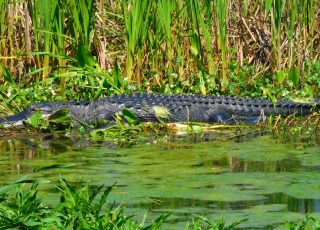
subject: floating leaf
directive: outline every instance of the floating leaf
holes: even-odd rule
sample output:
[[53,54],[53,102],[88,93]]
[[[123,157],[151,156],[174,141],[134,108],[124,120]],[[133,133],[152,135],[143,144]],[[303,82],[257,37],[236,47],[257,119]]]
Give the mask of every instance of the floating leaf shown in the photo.
[[154,106],[153,109],[155,113],[155,115],[159,118],[169,118],[167,117],[171,116],[171,114],[169,110],[168,109],[168,108],[160,106]]

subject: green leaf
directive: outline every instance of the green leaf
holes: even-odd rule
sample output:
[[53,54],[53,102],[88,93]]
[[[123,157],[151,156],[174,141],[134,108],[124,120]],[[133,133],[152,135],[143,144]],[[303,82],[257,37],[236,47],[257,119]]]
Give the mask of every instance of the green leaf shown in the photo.
[[106,188],[101,197],[98,203],[97,202],[96,210],[100,212],[102,209],[102,208],[106,203],[108,197],[110,193],[115,185],[114,183],[113,185]]
[[280,84],[284,82],[283,81],[287,78],[288,75],[286,71],[280,70],[278,71],[276,71],[275,74],[276,79]]
[[123,78],[121,77],[121,73],[119,65],[116,59],[114,63],[113,76],[113,80],[115,84],[117,87],[121,87],[123,82]]
[[123,109],[122,112],[123,115],[129,124],[134,124],[138,123],[138,119],[137,119],[136,115],[129,110],[127,109]]
[[12,78],[11,74],[4,64],[2,63],[0,63],[0,76],[3,76],[4,77],[6,81],[11,82],[9,83],[14,84],[14,82]]
[[313,89],[309,84],[305,84],[303,89],[302,90],[302,94],[303,92],[302,96],[304,97],[308,97],[312,98],[314,97],[314,93]]
[[36,112],[31,116],[29,120],[29,124],[34,128],[39,128],[43,123],[43,116],[41,112],[42,111],[38,111]]
[[49,218],[45,218],[41,221],[44,223],[59,223],[60,221],[61,220],[57,217],[47,217]]
[[32,227],[44,225],[42,223],[37,221],[31,220],[28,221],[23,223],[25,225],[29,227]]
[[104,186],[102,183],[102,185],[95,189],[94,188],[89,198],[89,203],[91,204],[99,193],[103,187]]
[[271,99],[270,100],[274,103],[277,101],[276,97],[271,94],[268,88],[263,88],[263,95],[269,96],[267,97]]
[[295,87],[297,87],[299,83],[300,75],[300,70],[296,67],[291,67],[290,72],[289,70],[289,75],[288,79],[292,81]]
[[145,230],[148,230],[159,229],[167,218],[172,214],[170,213],[165,213],[161,215],[152,223],[152,224],[144,228],[141,229]]
[[273,0],[265,0],[265,4],[264,5],[266,13],[267,12],[269,12],[272,6],[272,4]]
[[15,184],[8,184],[10,185],[2,186],[0,189],[0,196],[1,196],[7,193],[14,188],[15,188],[19,185]]
[[31,179],[29,180],[19,180],[14,183],[7,185],[1,187],[0,190],[0,196],[4,195],[5,194],[11,190],[15,188],[19,185],[21,184],[28,183],[33,184],[31,183],[36,183],[39,181],[37,180]]
[[61,109],[49,116],[48,119],[49,124],[57,124],[65,126],[70,126],[71,124],[71,118],[69,109]]
[[50,169],[65,168],[73,167],[76,164],[72,163],[63,163],[59,164],[56,164],[40,168],[40,169],[33,171],[36,172]]
[[59,189],[61,193],[61,198],[62,196],[65,202],[59,204],[63,207],[64,206],[69,208],[73,208],[77,205],[76,201],[77,195],[73,188],[69,186],[69,185],[66,180],[62,177],[60,177],[60,184]]
[[224,229],[227,229],[225,230],[233,229],[237,226],[241,224],[242,223],[246,222],[250,219],[246,218],[245,219],[241,219],[232,223]]
[[80,44],[79,43],[78,50],[78,62],[79,66],[83,67],[85,66],[94,67],[99,66],[97,62],[91,54],[89,50],[84,46]]
[[90,137],[96,138],[99,137],[104,137],[105,135],[105,134],[104,130],[100,129],[96,129],[94,130],[93,130],[89,133]]
[[171,114],[169,110],[168,109],[168,108],[160,106],[154,106],[153,109],[155,113],[155,114],[158,118],[162,118],[164,119],[169,117],[170,115],[171,117]]
[[201,76],[199,79],[200,81],[200,89],[202,94],[205,95],[206,95],[206,89],[205,82],[202,75]]
[[190,50],[192,55],[194,56],[198,56],[200,52],[200,42],[198,36],[196,34],[192,34],[194,35],[190,36],[190,44],[191,42],[190,46],[191,44]]

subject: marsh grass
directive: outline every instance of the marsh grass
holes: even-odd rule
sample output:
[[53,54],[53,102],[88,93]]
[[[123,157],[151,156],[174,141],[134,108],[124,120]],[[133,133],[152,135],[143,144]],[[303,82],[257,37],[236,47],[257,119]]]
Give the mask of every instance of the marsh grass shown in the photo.
[[[69,0],[65,1],[41,0],[12,1],[2,0],[0,4],[1,9],[0,30],[0,52],[1,70],[0,82],[4,83],[1,97],[5,100],[10,98],[9,92],[14,85],[24,83],[24,87],[42,83],[44,88],[48,88],[48,79],[53,85],[52,90],[63,98],[71,98],[76,90],[82,97],[91,98],[92,94],[87,92],[94,88],[109,88],[94,97],[121,91],[150,90],[170,93],[190,92],[206,94],[211,93],[241,93],[234,84],[234,73],[239,80],[241,68],[252,65],[258,72],[252,76],[249,71],[240,84],[250,93],[256,89],[258,96],[266,95],[261,87],[265,88],[277,96],[284,96],[271,87],[287,88],[291,85],[294,90],[307,88],[318,94],[317,84],[308,82],[310,67],[308,63],[319,59],[319,0],[297,1],[267,0],[262,2],[257,0],[237,1],[218,0],[212,1],[200,0],[178,1],[141,1]],[[99,79],[97,72],[102,75],[109,74],[118,67],[118,82],[125,81],[129,83],[117,85],[110,78]],[[240,63],[235,72],[232,66],[235,61]],[[87,71],[87,66],[96,70]]]
[[227,56],[227,29],[228,21],[229,5],[229,1],[227,0],[216,0],[215,3],[216,11],[215,9],[217,25],[218,30],[217,34],[218,40],[217,38],[218,49],[220,52],[220,57],[222,68],[222,89],[224,90],[228,82],[227,73],[227,65],[228,67],[227,59],[226,54]]

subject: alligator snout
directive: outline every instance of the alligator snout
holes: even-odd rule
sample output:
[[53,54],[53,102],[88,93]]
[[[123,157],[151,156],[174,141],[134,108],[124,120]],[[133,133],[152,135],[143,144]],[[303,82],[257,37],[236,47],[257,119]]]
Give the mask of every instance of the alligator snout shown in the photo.
[[0,118],[0,123],[3,127],[7,128],[14,127],[23,126],[24,124],[25,119],[27,118],[28,112],[26,109],[25,111],[18,113],[14,115],[3,118]]

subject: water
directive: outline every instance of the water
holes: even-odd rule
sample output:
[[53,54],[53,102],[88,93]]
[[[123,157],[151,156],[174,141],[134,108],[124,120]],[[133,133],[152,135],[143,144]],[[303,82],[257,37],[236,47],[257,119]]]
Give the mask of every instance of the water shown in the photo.
[[[127,204],[127,213],[136,215],[137,219],[142,219],[147,211],[148,220],[156,218],[163,211],[169,211],[174,213],[166,226],[169,229],[184,227],[186,223],[195,214],[205,215],[213,219],[223,216],[228,222],[246,218],[250,219],[240,227],[249,228],[265,228],[270,227],[283,228],[285,220],[292,221],[300,219],[307,213],[312,213],[320,218],[320,150],[318,144],[314,141],[307,142],[303,139],[286,141],[282,139],[276,139],[269,135],[265,135],[239,139],[228,140],[222,135],[213,134],[207,137],[198,135],[181,138],[175,137],[159,143],[150,138],[151,143],[143,143],[127,148],[119,148],[114,144],[106,142],[95,143],[83,140],[74,141],[68,140],[40,140],[31,138],[10,140],[0,140],[0,184],[7,184],[12,182],[35,169],[58,163],[75,163],[75,167],[63,169],[53,169],[33,174],[30,178],[43,178],[53,181],[58,181],[60,174],[70,182],[75,182],[81,179],[89,181],[95,185],[105,184],[110,185],[117,183],[109,200]],[[45,186],[43,196],[50,202],[54,203],[53,195],[56,192],[50,184]]]

